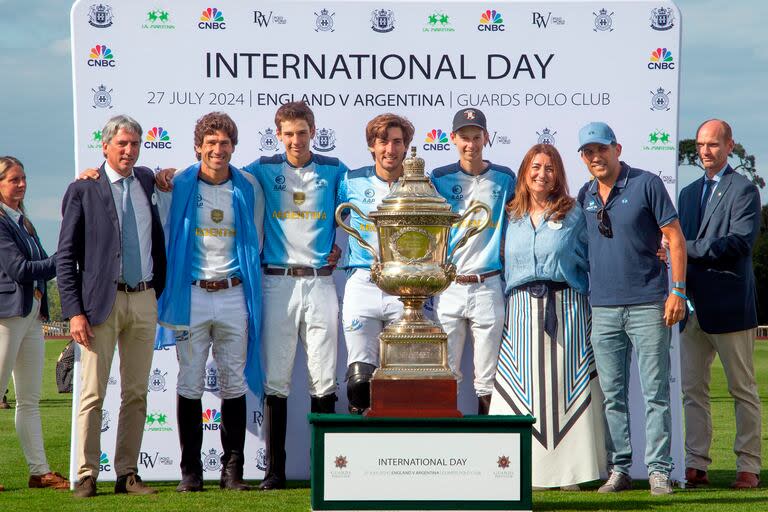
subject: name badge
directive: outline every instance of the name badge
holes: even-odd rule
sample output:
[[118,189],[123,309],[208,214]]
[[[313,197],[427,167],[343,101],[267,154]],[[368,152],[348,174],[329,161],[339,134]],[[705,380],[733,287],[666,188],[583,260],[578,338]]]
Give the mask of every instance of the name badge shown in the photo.
[[547,225],[550,229],[554,230],[558,230],[562,229],[563,225],[562,222],[549,220],[548,222],[547,220]]
[[158,197],[156,192],[153,192],[151,196],[151,203],[154,207],[155,206],[158,204]]

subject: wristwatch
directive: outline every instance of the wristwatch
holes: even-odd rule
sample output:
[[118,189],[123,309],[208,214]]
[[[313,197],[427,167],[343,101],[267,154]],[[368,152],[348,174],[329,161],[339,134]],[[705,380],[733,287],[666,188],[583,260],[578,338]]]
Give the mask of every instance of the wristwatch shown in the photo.
[[672,284],[672,288],[685,289],[686,287],[686,282],[682,281],[678,281],[678,282],[673,281]]

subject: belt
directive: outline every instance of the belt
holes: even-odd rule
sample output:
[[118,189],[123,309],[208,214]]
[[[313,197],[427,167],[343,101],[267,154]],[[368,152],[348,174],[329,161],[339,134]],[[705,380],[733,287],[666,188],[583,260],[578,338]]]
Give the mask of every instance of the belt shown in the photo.
[[213,292],[226,289],[240,285],[243,281],[238,277],[233,277],[227,279],[215,281],[207,280],[199,280],[193,281],[193,285],[197,286],[209,292]]
[[333,269],[329,266],[325,266],[317,269],[310,267],[289,267],[285,268],[273,267],[265,267],[263,272],[267,275],[275,275],[295,277],[331,276]]
[[38,300],[39,302],[42,298],[43,294],[39,289],[35,288],[34,293],[34,298]]
[[569,288],[568,282],[555,282],[546,280],[544,281],[537,281],[526,283],[515,288],[517,290],[522,290],[526,291],[533,297],[539,299],[545,299],[544,330],[552,340],[556,338],[558,326],[556,307],[555,293]]
[[130,293],[141,292],[153,288],[152,282],[139,282],[135,287],[131,287],[125,283],[117,283],[117,290],[120,291]]
[[501,270],[495,270],[487,273],[479,274],[457,275],[454,281],[459,284],[468,284],[481,283],[491,277],[501,274]]

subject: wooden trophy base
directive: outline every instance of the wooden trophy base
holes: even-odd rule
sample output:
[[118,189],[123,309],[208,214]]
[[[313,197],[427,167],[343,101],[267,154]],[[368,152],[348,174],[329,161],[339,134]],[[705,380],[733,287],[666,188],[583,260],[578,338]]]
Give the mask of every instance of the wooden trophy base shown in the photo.
[[464,416],[457,408],[457,383],[455,379],[378,379],[374,378],[371,382],[371,406],[363,415],[370,417],[412,417],[455,418]]

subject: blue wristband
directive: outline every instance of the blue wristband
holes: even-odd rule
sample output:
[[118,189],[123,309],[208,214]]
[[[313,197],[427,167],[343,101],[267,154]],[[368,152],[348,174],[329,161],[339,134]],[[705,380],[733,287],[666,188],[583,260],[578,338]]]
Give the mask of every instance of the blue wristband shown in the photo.
[[671,293],[680,297],[684,299],[687,305],[689,312],[692,314],[694,311],[693,305],[686,295],[682,293],[675,289],[671,289]]

